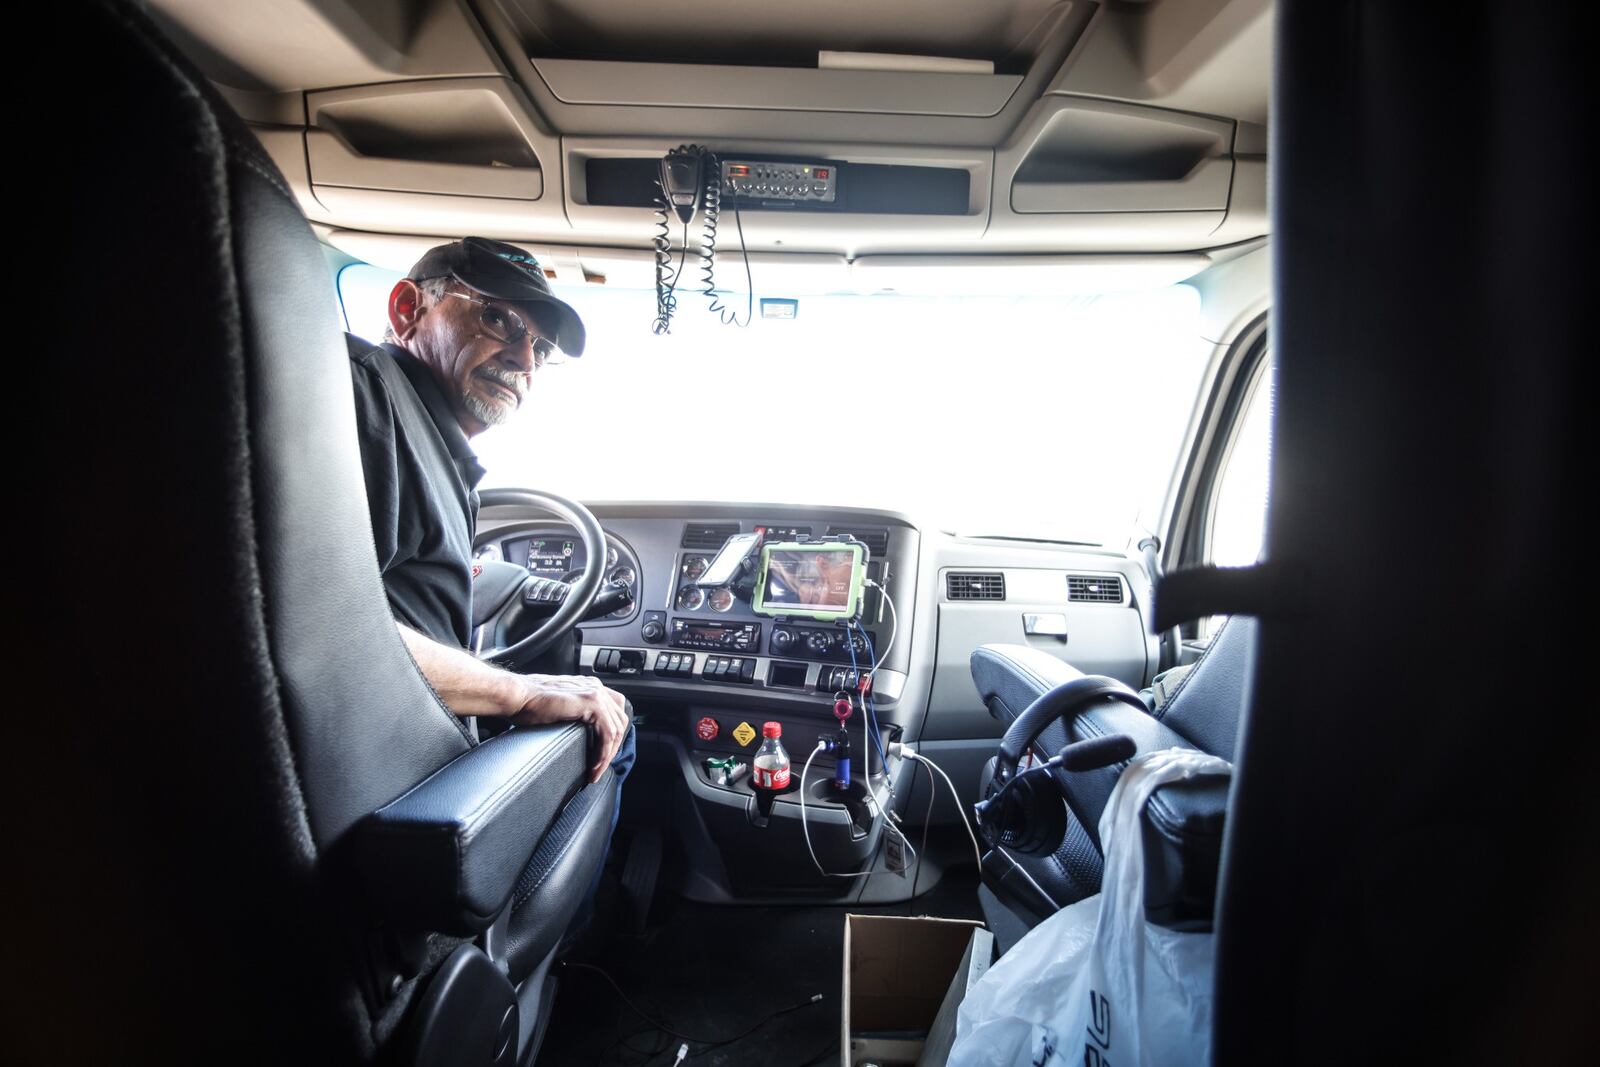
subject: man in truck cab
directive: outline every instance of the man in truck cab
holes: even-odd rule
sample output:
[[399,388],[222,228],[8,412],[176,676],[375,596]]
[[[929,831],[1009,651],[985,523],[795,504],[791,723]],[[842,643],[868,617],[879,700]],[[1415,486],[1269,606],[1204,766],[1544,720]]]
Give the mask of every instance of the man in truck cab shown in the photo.
[[584,722],[592,726],[598,741],[589,777],[594,783],[611,765],[619,787],[634,758],[630,710],[624,697],[589,677],[513,673],[486,664],[469,653],[474,533],[478,509],[477,485],[484,473],[469,440],[515,416],[542,365],[561,354],[581,355],[586,337],[575,310],[554,296],[537,263],[515,246],[479,238],[469,238],[430,249],[390,292],[385,343],[374,345],[352,336],[349,345],[359,439],[376,550],[384,587],[401,637],[423,675],[448,708],[458,716],[499,716],[520,723]]

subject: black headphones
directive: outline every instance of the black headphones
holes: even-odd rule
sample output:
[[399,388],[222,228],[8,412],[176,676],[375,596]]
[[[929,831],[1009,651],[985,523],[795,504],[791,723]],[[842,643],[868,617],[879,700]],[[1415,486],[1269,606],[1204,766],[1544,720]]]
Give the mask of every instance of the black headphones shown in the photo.
[[1130,758],[1138,751],[1133,740],[1122,734],[1093,738],[1065,746],[1056,756],[1019,774],[1018,763],[1048,725],[1090,703],[1110,698],[1147,711],[1144,701],[1123,683],[1105,676],[1084,676],[1065,683],[1038,698],[1012,723],[1003,737],[983,799],[974,808],[980,830],[992,846],[1031,855],[1051,854],[1061,845],[1066,829],[1064,803],[1053,770],[1080,771],[1103,768]]

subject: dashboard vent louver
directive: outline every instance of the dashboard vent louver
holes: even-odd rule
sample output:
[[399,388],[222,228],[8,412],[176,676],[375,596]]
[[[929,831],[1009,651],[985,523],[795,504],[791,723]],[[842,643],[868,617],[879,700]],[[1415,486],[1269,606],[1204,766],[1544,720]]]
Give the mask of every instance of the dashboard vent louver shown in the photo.
[[1068,575],[1068,601],[1119,604],[1123,602],[1123,588],[1121,579],[1116,576],[1076,575]]
[[887,554],[889,539],[889,530],[885,528],[856,528],[841,526],[828,526],[826,536],[850,536],[866,544],[872,560],[880,560]]
[[1004,574],[995,573],[947,573],[947,600],[981,600],[1002,601],[1006,598]]
[[740,525],[736,523],[690,523],[685,527],[681,547],[686,549],[709,550],[720,549],[728,538],[740,532]]

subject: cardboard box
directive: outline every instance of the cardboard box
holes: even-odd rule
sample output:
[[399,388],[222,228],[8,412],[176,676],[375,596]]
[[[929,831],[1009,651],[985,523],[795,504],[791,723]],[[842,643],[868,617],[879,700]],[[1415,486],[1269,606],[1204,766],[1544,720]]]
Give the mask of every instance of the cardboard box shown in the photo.
[[[957,1006],[972,982],[986,970],[992,954],[993,938],[979,921],[856,915],[845,916],[841,1027],[841,1066],[850,1067],[869,1062],[884,1067],[909,1067],[917,1063],[947,999],[952,998]],[[953,1032],[954,1011],[951,1007],[948,1023]]]

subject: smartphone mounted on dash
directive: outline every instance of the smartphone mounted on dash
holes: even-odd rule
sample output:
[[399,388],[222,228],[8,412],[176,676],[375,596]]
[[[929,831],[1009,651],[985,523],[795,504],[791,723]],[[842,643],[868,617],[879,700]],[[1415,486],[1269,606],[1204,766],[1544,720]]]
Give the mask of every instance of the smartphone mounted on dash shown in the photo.
[[702,587],[721,586],[729,583],[737,576],[745,562],[761,543],[762,535],[759,531],[732,535],[704,571],[696,580],[695,584]]

